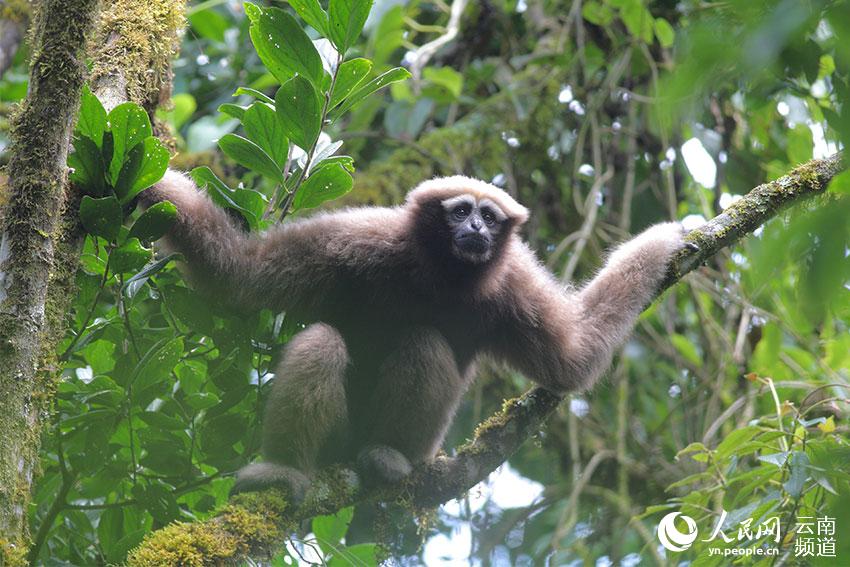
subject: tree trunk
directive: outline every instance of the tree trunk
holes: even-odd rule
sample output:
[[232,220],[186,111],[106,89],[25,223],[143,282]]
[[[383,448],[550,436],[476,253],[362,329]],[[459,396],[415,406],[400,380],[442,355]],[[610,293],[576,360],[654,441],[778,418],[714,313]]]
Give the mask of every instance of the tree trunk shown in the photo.
[[[3,239],[0,248],[0,420],[3,442],[0,446],[0,565],[24,563],[28,547],[27,512],[30,490],[37,461],[42,418],[48,413],[58,371],[53,350],[65,331],[68,308],[76,292],[74,283],[83,237],[77,215],[79,195],[66,191],[66,162],[82,84],[86,76],[85,59],[86,37],[97,27],[98,37],[87,45],[93,46],[92,90],[109,108],[128,100],[142,105],[152,116],[160,101],[169,101],[171,90],[170,62],[177,50],[185,5],[183,0],[120,0],[110,3],[100,16],[98,0],[49,0],[42,3],[35,19],[30,89],[12,129],[12,145],[9,169],[9,205],[2,218]],[[139,34],[145,34],[149,41],[138,42]],[[168,131],[159,127],[160,136]]]
[[86,38],[93,29],[99,7],[99,0],[43,0],[35,14],[30,78],[28,94],[11,127],[11,157],[8,168],[8,205],[3,215],[0,255],[0,430],[3,436],[0,453],[0,562],[14,563],[25,551],[30,484],[37,465],[41,417],[45,414],[53,387],[50,366],[42,364],[44,351],[53,349],[49,320],[63,315],[51,312],[47,300],[48,281],[54,268],[54,249],[67,175],[66,161],[81,89],[86,74],[85,61]]

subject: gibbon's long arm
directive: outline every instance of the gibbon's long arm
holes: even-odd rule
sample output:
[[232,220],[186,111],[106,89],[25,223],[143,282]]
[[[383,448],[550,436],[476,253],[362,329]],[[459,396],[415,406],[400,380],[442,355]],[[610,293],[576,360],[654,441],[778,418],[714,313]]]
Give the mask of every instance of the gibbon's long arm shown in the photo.
[[250,235],[236,227],[226,211],[216,205],[185,175],[169,170],[158,184],[141,194],[140,200],[145,206],[165,200],[171,201],[178,209],[177,221],[166,236],[165,245],[168,250],[179,252],[185,257],[189,278],[195,286],[233,306],[244,309],[270,308],[315,313],[332,292],[341,270],[348,266],[357,269],[380,254],[374,250],[376,241],[392,248],[391,238],[375,239],[366,224],[389,233],[398,222],[398,212],[391,209],[377,209],[371,215],[346,212],[314,216],[307,222],[294,221],[271,229],[260,235]]
[[639,314],[654,297],[664,277],[673,254],[684,246],[682,226],[677,223],[666,223],[653,226],[615,250],[602,270],[584,287],[578,291],[565,290],[539,263],[523,244],[512,257],[517,264],[510,271],[509,289],[516,306],[509,314],[500,334],[501,340],[494,350],[497,355],[501,353],[508,363],[549,390],[561,392],[590,388],[609,365],[612,354],[626,340]]

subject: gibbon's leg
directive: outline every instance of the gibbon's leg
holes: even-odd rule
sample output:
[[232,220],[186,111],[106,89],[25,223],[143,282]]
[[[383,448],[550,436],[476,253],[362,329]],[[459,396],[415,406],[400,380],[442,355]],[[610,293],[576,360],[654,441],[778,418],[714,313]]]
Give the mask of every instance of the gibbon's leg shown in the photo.
[[468,382],[459,372],[453,351],[444,337],[434,329],[417,328],[402,338],[398,347],[379,369],[379,382],[375,391],[374,405],[377,409],[369,439],[370,445],[363,449],[358,456],[358,465],[367,482],[377,480],[390,483],[399,481],[411,472],[411,464],[431,460],[439,449]]
[[288,490],[292,499],[298,501],[302,500],[310,482],[308,476],[316,469],[319,453],[332,437],[347,429],[348,423],[345,390],[345,372],[350,358],[343,338],[334,327],[317,322],[295,336],[286,346],[282,362],[278,367],[264,416],[263,451],[265,462],[252,464],[239,471],[232,493],[257,490],[274,486]]

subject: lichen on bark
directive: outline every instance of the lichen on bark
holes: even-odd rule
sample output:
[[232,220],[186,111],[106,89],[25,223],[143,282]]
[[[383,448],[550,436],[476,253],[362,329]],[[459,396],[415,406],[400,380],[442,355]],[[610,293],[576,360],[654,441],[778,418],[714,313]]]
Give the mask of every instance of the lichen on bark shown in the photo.
[[[152,117],[157,107],[170,105],[171,91],[171,59],[179,48],[180,32],[183,28],[185,0],[115,0],[103,11],[97,34],[93,41],[93,66],[91,75],[92,91],[96,93],[108,110],[121,103],[129,100],[141,104]],[[161,136],[164,132],[157,129],[156,134]]]

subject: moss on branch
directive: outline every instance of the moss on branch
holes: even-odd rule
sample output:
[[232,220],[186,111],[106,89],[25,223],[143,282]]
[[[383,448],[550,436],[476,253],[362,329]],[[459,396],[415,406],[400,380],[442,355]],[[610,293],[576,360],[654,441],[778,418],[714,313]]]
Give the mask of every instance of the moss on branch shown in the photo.
[[184,24],[185,0],[115,0],[103,11],[97,35],[93,43],[93,67],[91,76],[92,90],[100,98],[107,110],[127,100],[140,103],[152,117],[157,107],[169,104],[171,93],[171,70],[170,61],[179,48],[179,33]]
[[[455,456],[438,458],[435,462],[417,470],[404,485],[360,489],[354,473],[343,469],[330,469],[318,477],[301,506],[293,508],[275,491],[237,497],[213,519],[199,524],[175,524],[152,534],[130,555],[129,565],[205,565],[232,564],[253,551],[267,552],[270,543],[279,542],[297,522],[321,514],[329,514],[354,503],[370,500],[402,500],[417,508],[432,507],[461,495],[486,477],[513,454],[525,440],[536,434],[564,397],[537,387],[517,398],[505,401],[502,410],[479,425],[472,440],[457,449]],[[824,191],[830,180],[843,168],[841,156],[837,155],[804,164],[778,180],[757,187],[722,213],[688,234],[686,240],[692,245],[682,250],[674,259],[667,278],[656,294],[660,294],[721,249],[737,241],[777,214],[783,207]],[[205,556],[192,555],[192,563],[173,560],[203,547],[213,532],[225,543],[230,554],[224,557],[218,547]],[[264,531],[235,526],[226,519],[243,506],[252,526],[254,520],[266,522],[268,529]]]

